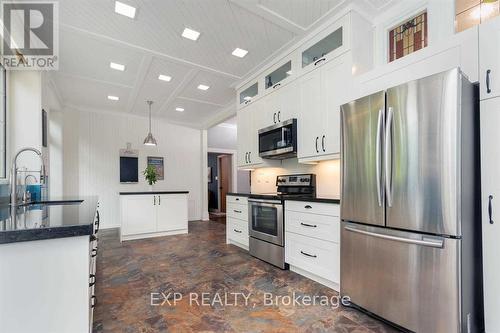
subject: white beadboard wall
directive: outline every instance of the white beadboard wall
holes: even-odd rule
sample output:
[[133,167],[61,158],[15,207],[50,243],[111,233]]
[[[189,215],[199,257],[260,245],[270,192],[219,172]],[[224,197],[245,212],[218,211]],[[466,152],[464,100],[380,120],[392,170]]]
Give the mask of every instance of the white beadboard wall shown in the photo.
[[324,161],[314,165],[299,164],[295,158],[288,160],[284,160],[281,167],[271,168],[265,168],[257,169],[251,172],[251,193],[271,193],[276,191],[276,176],[281,175],[304,173],[312,173],[316,175],[316,189],[318,197],[335,198],[340,198],[340,160]]
[[[200,167],[202,162],[201,131],[194,129],[171,124],[162,119],[153,119],[152,131],[158,143],[158,147],[149,147],[142,145],[147,132],[147,118],[120,114],[66,111],[64,115],[64,195],[99,195],[102,228],[119,227],[119,191],[148,191],[149,187],[140,172],[145,169],[147,156],[164,156],[165,180],[156,182],[154,190],[189,190],[189,220],[201,220],[202,190],[201,171]],[[139,184],[119,184],[119,150],[125,148],[127,142],[132,143],[132,149],[139,149]]]

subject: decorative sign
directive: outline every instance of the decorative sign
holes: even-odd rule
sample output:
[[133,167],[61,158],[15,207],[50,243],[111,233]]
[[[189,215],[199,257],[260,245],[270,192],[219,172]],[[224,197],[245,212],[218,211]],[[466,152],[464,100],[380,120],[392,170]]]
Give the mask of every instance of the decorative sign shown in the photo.
[[157,176],[157,180],[164,180],[164,161],[163,157],[156,157],[148,156],[147,159],[147,165],[149,166],[153,166],[156,170]]

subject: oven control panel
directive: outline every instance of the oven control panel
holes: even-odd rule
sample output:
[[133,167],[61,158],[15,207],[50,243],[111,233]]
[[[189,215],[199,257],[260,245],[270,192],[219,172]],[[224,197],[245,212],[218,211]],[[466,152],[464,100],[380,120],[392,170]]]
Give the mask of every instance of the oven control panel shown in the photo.
[[314,175],[312,174],[298,174],[296,175],[286,175],[278,176],[277,179],[277,186],[312,186],[314,181]]

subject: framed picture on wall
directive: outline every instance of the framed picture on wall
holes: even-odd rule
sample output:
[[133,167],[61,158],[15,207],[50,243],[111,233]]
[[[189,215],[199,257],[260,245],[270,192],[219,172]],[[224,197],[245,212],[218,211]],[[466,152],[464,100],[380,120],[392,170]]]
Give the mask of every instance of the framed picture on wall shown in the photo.
[[164,180],[164,161],[163,157],[159,157],[149,156],[147,158],[147,164],[148,166],[152,166],[156,169],[157,179],[158,180]]

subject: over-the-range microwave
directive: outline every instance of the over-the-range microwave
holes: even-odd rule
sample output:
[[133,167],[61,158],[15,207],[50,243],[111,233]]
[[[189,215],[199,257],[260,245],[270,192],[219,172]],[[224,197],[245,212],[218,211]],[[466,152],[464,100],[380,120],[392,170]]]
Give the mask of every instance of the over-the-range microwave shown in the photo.
[[293,118],[262,129],[258,131],[259,139],[259,155],[261,158],[274,159],[283,159],[292,158],[297,156],[297,119]]

